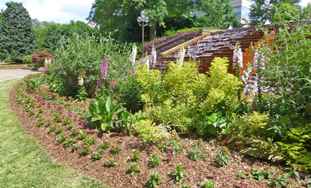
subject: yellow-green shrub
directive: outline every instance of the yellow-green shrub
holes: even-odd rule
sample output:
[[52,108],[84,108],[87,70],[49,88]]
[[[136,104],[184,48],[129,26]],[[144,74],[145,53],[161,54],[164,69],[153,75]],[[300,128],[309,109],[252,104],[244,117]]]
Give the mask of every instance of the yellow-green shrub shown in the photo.
[[157,126],[150,120],[143,120],[136,122],[136,123],[134,127],[135,131],[139,133],[141,137],[149,142],[156,142],[164,139],[169,138],[170,134],[167,131],[165,127],[161,126]]
[[[227,73],[228,63],[228,58],[215,58],[210,69],[209,77],[203,74],[198,73],[195,63],[186,62],[181,67],[179,62],[176,64],[172,62],[168,66],[168,70],[166,74],[162,74],[157,70],[147,70],[146,66],[139,66],[136,72],[137,76],[137,80],[144,92],[141,96],[142,101],[145,103],[145,109],[147,109],[147,115],[157,123],[162,124],[177,126],[179,130],[197,129],[199,125],[205,127],[207,116],[212,114],[212,112],[216,109],[218,104],[225,105],[227,104],[222,101],[226,101],[230,104],[237,100],[237,91],[242,87],[242,82],[232,74]],[[205,133],[209,131],[201,131]],[[227,113],[221,113],[225,115]]]

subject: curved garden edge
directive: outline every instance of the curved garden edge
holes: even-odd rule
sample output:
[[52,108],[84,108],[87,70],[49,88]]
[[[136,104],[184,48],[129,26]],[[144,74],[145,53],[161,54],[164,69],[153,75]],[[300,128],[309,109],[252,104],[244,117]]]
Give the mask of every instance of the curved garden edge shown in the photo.
[[[20,120],[22,126],[28,134],[36,138],[43,149],[47,151],[51,156],[59,162],[66,164],[90,176],[108,184],[114,187],[145,187],[147,179],[154,169],[148,168],[148,159],[150,155],[147,148],[141,144],[141,140],[135,137],[125,137],[122,141],[117,133],[107,134],[95,129],[81,128],[87,136],[97,136],[96,144],[90,148],[92,152],[105,139],[109,139],[112,143],[119,144],[121,149],[121,153],[115,157],[118,164],[116,167],[105,169],[103,166],[103,159],[109,159],[112,155],[104,152],[102,160],[92,161],[91,154],[81,158],[77,153],[72,153],[70,149],[56,144],[57,135],[53,133],[48,134],[48,127],[42,126],[41,128],[37,127],[37,121],[35,116],[30,116],[27,112],[23,111],[21,105],[17,104],[15,99],[16,85],[10,92],[10,103],[12,108]],[[183,154],[174,156],[172,161],[168,163],[165,161],[166,155],[161,153],[156,147],[154,152],[162,159],[160,167],[156,168],[162,177],[163,182],[159,187],[179,187],[182,183],[199,184],[205,177],[211,179],[215,182],[215,187],[240,187],[241,181],[237,176],[238,172],[249,173],[253,170],[259,170],[268,164],[255,159],[250,159],[240,155],[233,151],[230,157],[228,165],[217,170],[211,168],[212,161],[211,159],[216,153],[217,146],[206,144],[209,148],[211,152],[209,158],[199,161],[189,161],[189,167],[186,171],[187,175],[183,178],[181,182],[175,182],[170,174],[174,171],[174,166],[180,162],[186,160],[187,156]],[[132,178],[127,172],[131,159],[133,149],[139,149],[141,152],[139,164],[141,171]],[[246,179],[245,184],[251,187],[267,187],[267,181],[250,180]],[[217,175],[213,177],[214,171],[217,171]],[[80,127],[76,122],[75,128]]]
[[9,94],[12,88],[20,79],[8,80],[0,83],[0,117],[1,121],[0,128],[1,129],[0,134],[0,177],[1,187],[51,187],[49,186],[58,187],[102,187],[101,183],[82,174],[65,165],[57,163],[41,148],[35,138],[29,136],[21,126],[14,112],[10,107],[9,100]]

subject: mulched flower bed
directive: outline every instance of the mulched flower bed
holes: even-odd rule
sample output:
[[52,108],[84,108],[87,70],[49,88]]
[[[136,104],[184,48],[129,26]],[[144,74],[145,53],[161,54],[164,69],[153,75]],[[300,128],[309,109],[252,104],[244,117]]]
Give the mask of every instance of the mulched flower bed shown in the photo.
[[[190,147],[191,148],[198,144],[198,140],[192,140],[188,138],[183,138],[179,139],[177,135],[173,141],[175,140],[183,147],[183,151],[173,156],[169,155],[168,152],[162,152],[159,148],[154,145],[144,145],[140,138],[133,136],[124,136],[117,133],[105,133],[90,126],[67,109],[61,108],[64,104],[54,105],[48,105],[46,101],[42,101],[41,106],[37,100],[35,92],[29,91],[27,95],[36,102],[36,106],[32,109],[35,115],[31,115],[25,111],[25,105],[19,104],[16,99],[17,85],[10,91],[10,103],[22,126],[28,134],[36,138],[43,149],[47,151],[56,161],[66,164],[112,187],[149,187],[147,181],[154,170],[159,171],[162,181],[159,187],[179,187],[183,184],[188,184],[192,187],[201,187],[200,184],[204,179],[211,180],[215,183],[215,188],[222,187],[255,187],[268,187],[268,180],[264,180],[260,181],[256,180],[242,179],[237,177],[237,173],[250,173],[254,170],[262,170],[269,164],[265,162],[243,156],[232,150],[229,158],[228,165],[218,168],[215,167],[214,157],[219,154],[220,147],[213,143],[204,141],[200,145],[203,153],[208,154],[207,158],[196,161],[189,160]],[[89,153],[85,156],[81,156],[81,148],[74,152],[72,151],[72,147],[64,147],[63,143],[58,144],[57,141],[61,135],[51,130],[51,126],[55,125],[62,128],[62,132],[67,136],[67,140],[71,138],[77,141],[75,144],[82,147],[85,143],[77,138],[80,135],[72,136],[72,130],[69,130],[69,125],[64,125],[64,121],[60,122],[56,122],[54,113],[61,112],[62,119],[69,117],[73,120],[73,127],[77,130],[81,130],[86,134],[86,138],[97,137],[95,144],[89,146]],[[107,141],[121,148],[120,153],[115,155],[111,153],[109,149],[103,151],[101,160],[92,160],[92,153],[99,151],[100,144]],[[140,159],[138,160],[139,172],[132,177],[128,171],[133,158],[133,150],[140,150]],[[186,165],[185,172],[185,176],[177,183],[172,175],[175,170],[175,166],[179,163]],[[154,168],[150,168],[150,158],[152,154],[159,156],[161,160],[159,166]],[[109,168],[103,167],[104,161],[115,158],[117,165]],[[44,124],[38,128],[39,119],[35,116],[42,110],[40,115],[44,120]],[[302,187],[303,182],[296,180],[300,185],[297,187]],[[48,127],[47,120],[51,123]]]

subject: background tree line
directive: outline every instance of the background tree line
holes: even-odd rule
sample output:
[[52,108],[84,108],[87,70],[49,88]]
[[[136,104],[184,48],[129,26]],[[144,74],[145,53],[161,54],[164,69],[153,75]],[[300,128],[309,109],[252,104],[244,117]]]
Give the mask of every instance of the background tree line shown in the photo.
[[[40,21],[37,19],[31,19],[28,12],[21,3],[10,2],[6,3],[7,7],[6,11],[0,10],[0,59],[10,58],[16,60],[21,60],[23,55],[30,55],[34,52],[43,49],[52,52],[61,44],[64,39],[72,36],[76,33],[82,35],[100,35],[105,36],[110,35],[120,42],[141,42],[141,29],[136,20],[142,10],[144,10],[150,19],[149,27],[145,27],[146,30],[145,39],[150,41],[156,37],[161,37],[167,31],[195,27],[199,27],[228,28],[231,24],[234,28],[243,26],[238,23],[235,16],[232,12],[233,8],[230,0],[154,0],[150,1],[142,0],[127,0],[129,1],[117,0],[112,1],[104,0],[95,0],[87,19],[89,24],[79,21],[70,21],[70,23],[62,24],[44,21]],[[265,1],[263,0],[256,0],[250,12],[251,24],[256,25],[264,23],[267,18],[273,23],[295,20],[308,19],[311,15],[311,4],[303,8],[298,5],[301,0],[270,0],[269,3],[274,6],[269,11],[261,8]]]

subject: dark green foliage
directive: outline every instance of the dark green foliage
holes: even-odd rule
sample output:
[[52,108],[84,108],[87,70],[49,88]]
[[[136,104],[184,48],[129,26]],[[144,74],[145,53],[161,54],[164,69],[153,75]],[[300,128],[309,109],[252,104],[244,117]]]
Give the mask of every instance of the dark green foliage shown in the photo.
[[297,8],[295,6],[291,5],[288,3],[282,3],[279,7],[275,8],[275,12],[272,21],[273,23],[277,23],[289,21],[297,21],[299,19],[300,13],[301,11]]
[[22,3],[9,2],[5,4],[9,7],[3,12],[3,17],[0,28],[0,59],[3,59],[7,57],[11,58],[18,61],[22,60],[23,56],[28,55],[33,53],[37,46],[36,38],[32,28],[32,22],[27,10],[23,7]]
[[22,60],[24,64],[31,64],[32,60],[31,62],[32,58],[32,55],[26,55],[24,56],[23,56]]
[[[271,10],[263,9],[261,8],[265,1],[266,0],[258,0],[254,2],[256,3],[252,5],[251,6],[251,10],[249,15],[251,20],[251,25],[258,25],[263,24],[266,20],[273,20],[274,16],[275,12],[276,14],[276,9],[278,9],[283,3],[287,3],[289,4],[297,7],[297,4],[301,1],[299,0],[270,0],[270,5],[274,5],[273,6]],[[299,17],[299,11],[297,14],[298,14]]]
[[85,36],[92,36],[90,35],[95,34],[96,30],[92,29],[89,25],[83,22],[79,21],[72,21],[71,20],[69,24],[62,24],[46,22],[46,21],[41,22],[36,19],[32,20],[33,25],[39,45],[37,50],[42,50],[44,49],[52,52],[58,47],[62,44],[64,44],[66,38],[70,38],[71,37],[75,34],[77,34]]
[[119,95],[118,100],[119,103],[123,104],[123,108],[124,107],[129,111],[133,113],[135,113],[142,109],[143,108],[143,104],[140,97],[143,92],[136,80],[135,72],[132,72],[131,76],[129,76],[127,80],[122,84],[120,84],[117,86]]

